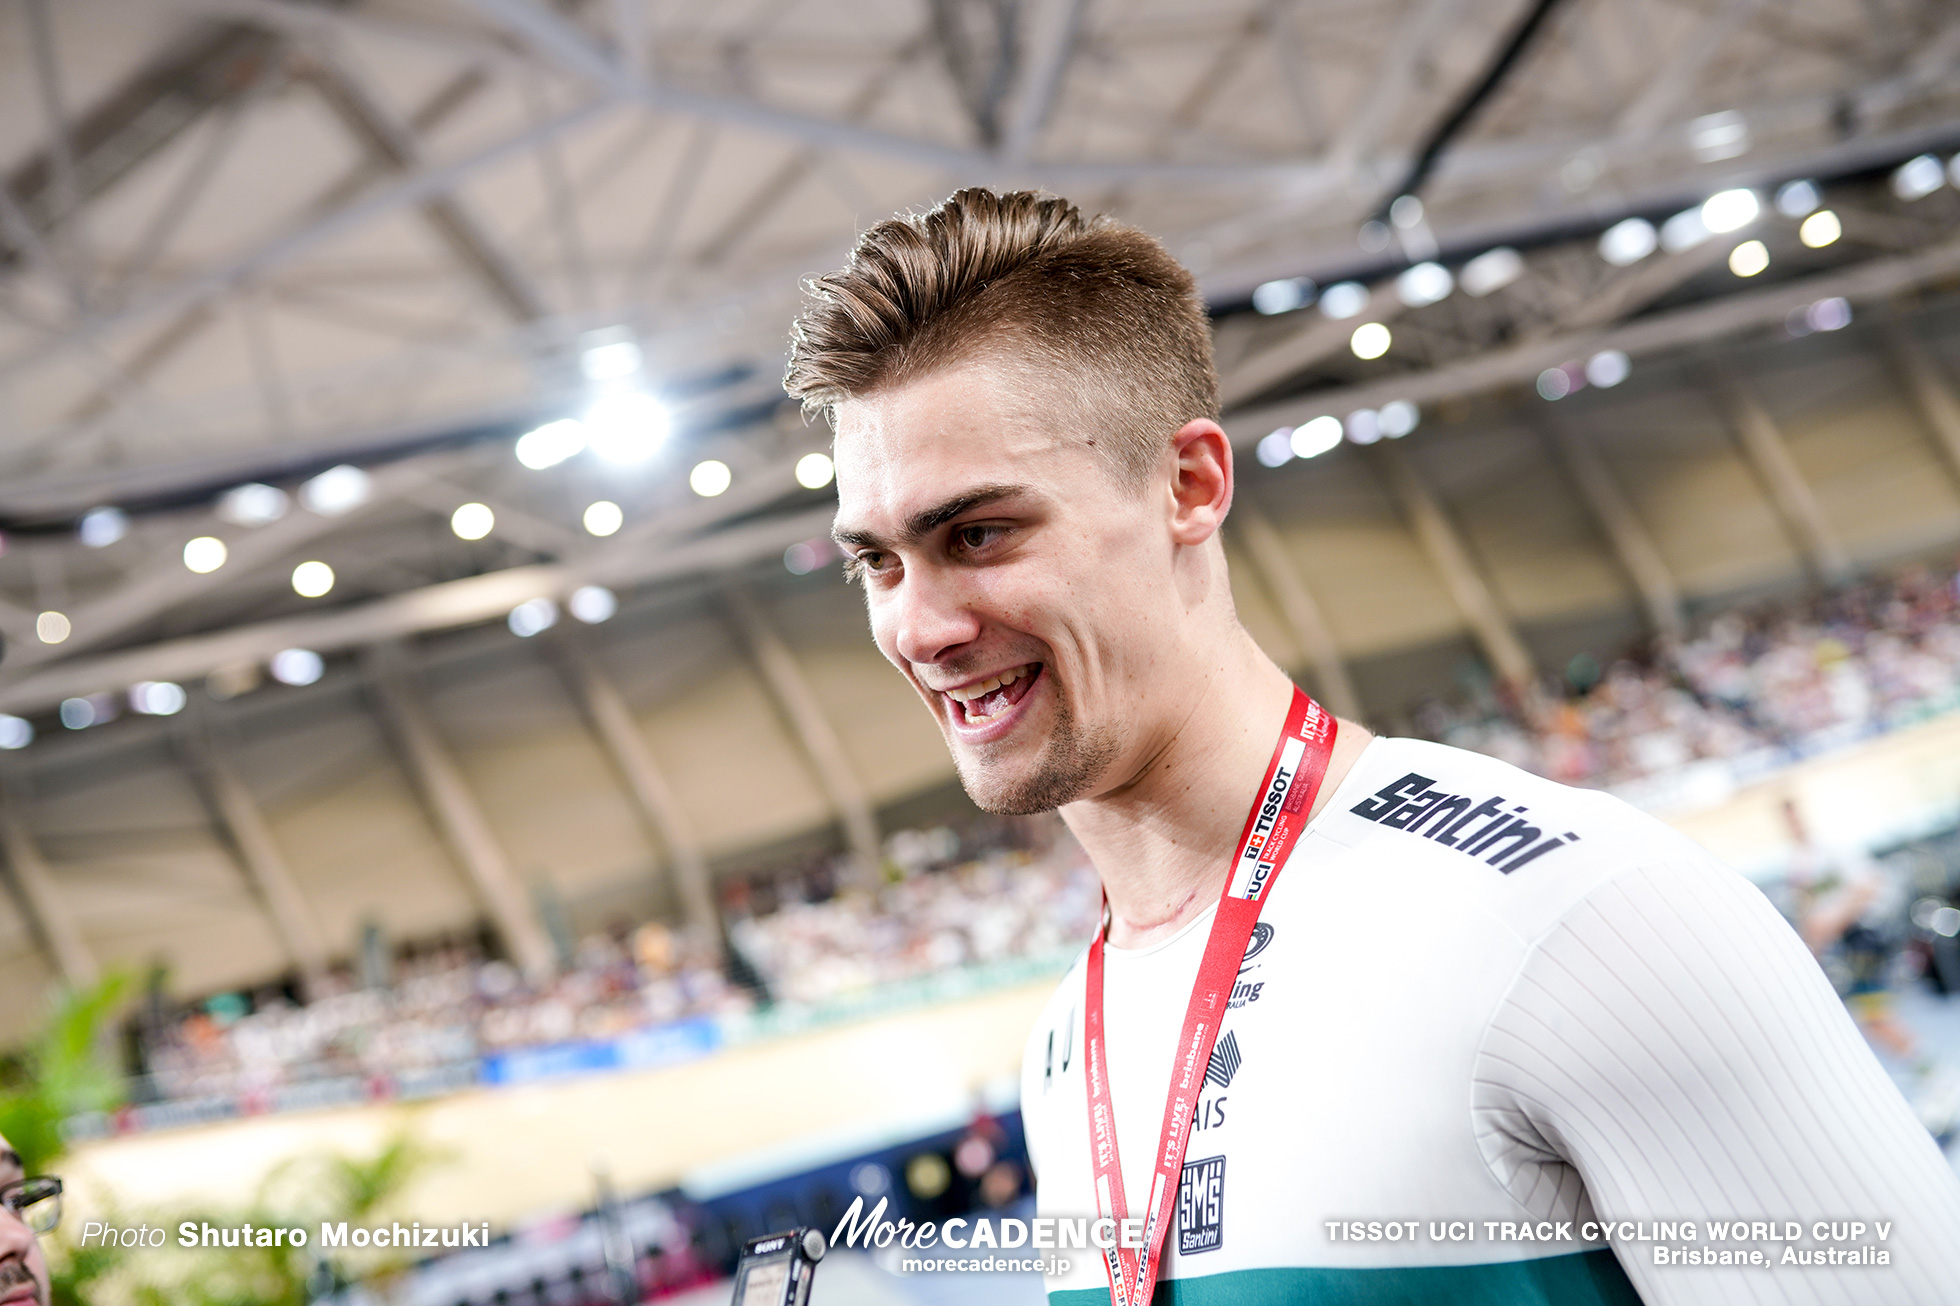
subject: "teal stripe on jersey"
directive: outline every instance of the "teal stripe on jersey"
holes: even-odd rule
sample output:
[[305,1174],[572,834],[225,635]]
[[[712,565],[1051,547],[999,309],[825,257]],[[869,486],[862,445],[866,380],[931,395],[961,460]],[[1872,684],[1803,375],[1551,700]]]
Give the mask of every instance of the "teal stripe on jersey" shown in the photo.
[[[1456,1306],[1642,1306],[1638,1296],[1611,1250],[1601,1250],[1526,1260],[1458,1266],[1354,1268],[1263,1268],[1159,1282],[1151,1306],[1432,1306],[1433,1302]],[[1050,1292],[1048,1306],[1109,1306],[1110,1292],[1106,1289]]]

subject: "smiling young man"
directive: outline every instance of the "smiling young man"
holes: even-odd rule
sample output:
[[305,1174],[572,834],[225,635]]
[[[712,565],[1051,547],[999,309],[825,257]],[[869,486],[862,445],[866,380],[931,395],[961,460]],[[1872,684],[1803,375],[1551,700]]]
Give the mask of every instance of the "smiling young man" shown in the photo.
[[[1266,1303],[1938,1303],[1960,1283],[1960,1185],[1860,1039],[1804,947],[1754,888],[1668,828],[1606,795],[1563,787],[1476,754],[1331,723],[1238,624],[1219,535],[1234,495],[1233,454],[1218,417],[1207,321],[1190,277],[1152,238],[1047,196],[964,190],[930,213],[883,222],[862,237],[847,268],[817,280],[795,332],[787,389],[834,422],[839,511],[834,534],[866,596],[875,641],[933,713],[973,800],[994,813],[1059,810],[1098,868],[1108,902],[1106,931],[1059,986],[1027,1043],[1021,1100],[1043,1217],[1135,1219],[1146,1246],[1085,1258],[1048,1287],[1055,1306]],[[1792,1251],[1837,1253],[1794,1265],[1764,1231],[1713,1243],[1709,1220],[1800,1221]]]

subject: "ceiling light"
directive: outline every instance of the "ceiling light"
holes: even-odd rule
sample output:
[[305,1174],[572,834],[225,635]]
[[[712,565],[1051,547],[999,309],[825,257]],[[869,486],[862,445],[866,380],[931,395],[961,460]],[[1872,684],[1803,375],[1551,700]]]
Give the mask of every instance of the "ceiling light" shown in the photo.
[[128,534],[129,520],[126,513],[116,507],[100,507],[87,512],[78,522],[77,533],[81,543],[90,548],[104,548],[117,542]]
[[1357,327],[1351,335],[1350,346],[1355,356],[1364,360],[1372,360],[1380,357],[1387,352],[1393,339],[1388,327],[1378,322],[1369,322]]
[[349,465],[340,465],[323,472],[303,484],[299,492],[300,502],[309,510],[319,515],[331,517],[341,516],[366,504],[372,493],[370,477],[360,469]]
[[1289,443],[1294,455],[1302,459],[1315,457],[1328,451],[1340,444],[1345,434],[1340,420],[1330,415],[1320,415],[1294,429]]
[[131,687],[128,696],[131,709],[141,714],[162,716],[173,715],[182,710],[188,701],[183,687],[173,682],[154,682],[144,681]]
[[689,486],[698,496],[710,498],[718,496],[728,490],[732,482],[732,472],[726,463],[715,459],[708,459],[695,464],[689,475]]
[[296,687],[310,685],[321,679],[324,672],[323,657],[313,650],[301,648],[288,648],[278,652],[270,659],[269,670],[273,678],[284,684]]
[[1842,297],[1830,297],[1813,302],[1805,311],[1805,321],[1812,329],[1820,331],[1835,331],[1849,325],[1852,319],[1852,310],[1849,301]]
[[1477,256],[1464,265],[1458,275],[1458,282],[1466,293],[1474,297],[1482,297],[1492,293],[1515,281],[1522,275],[1524,268],[1522,257],[1516,249],[1509,247],[1497,247]]
[[1822,248],[1835,242],[1842,236],[1842,222],[1831,209],[1820,209],[1806,217],[1799,228],[1799,238],[1804,245],[1811,248]]
[[1604,350],[1591,356],[1585,366],[1585,375],[1588,383],[1601,388],[1610,388],[1618,385],[1630,375],[1631,363],[1628,354],[1618,350]]
[[1403,230],[1411,230],[1421,225],[1425,215],[1425,207],[1420,198],[1412,194],[1404,194],[1396,198],[1391,204],[1389,210],[1390,219],[1394,226]]
[[1815,210],[1821,202],[1821,193],[1817,184],[1810,180],[1794,180],[1784,184],[1777,190],[1774,202],[1778,211],[1786,217],[1801,218]]
[[517,605],[508,615],[507,624],[512,633],[527,638],[535,635],[553,626],[558,618],[558,607],[550,598],[538,597]]
[[0,750],[16,750],[25,747],[33,741],[34,731],[31,723],[23,718],[7,714],[0,714]]
[[233,488],[220,497],[216,506],[216,516],[229,523],[246,527],[258,527],[281,519],[286,515],[290,504],[289,496],[280,488],[260,483],[246,483]]
[[589,534],[599,537],[609,536],[617,532],[623,524],[623,510],[613,501],[601,500],[591,504],[585,509],[582,519],[583,527]]
[[40,613],[36,618],[35,627],[37,636],[42,643],[52,645],[60,644],[68,639],[72,633],[72,625],[70,619],[62,612],[51,610]]
[[1255,448],[1255,455],[1260,464],[1268,468],[1276,468],[1291,460],[1294,456],[1291,446],[1292,428],[1282,426],[1260,439]]
[[212,536],[198,536],[185,543],[182,553],[184,565],[194,573],[207,574],[215,571],[224,565],[228,557],[228,548],[222,540]]
[[618,465],[628,465],[643,462],[654,454],[667,437],[670,429],[670,418],[664,406],[650,394],[639,390],[630,390],[601,396],[593,401],[584,415],[586,435],[593,452],[605,461]]
[[1918,156],[1899,166],[1891,176],[1891,186],[1896,196],[1903,201],[1915,201],[1933,193],[1945,183],[1945,171],[1936,156],[1929,153]]
[[481,502],[468,502],[455,509],[450,520],[451,529],[456,536],[467,541],[481,540],[490,534],[495,524],[495,514],[491,508]]
[[1740,277],[1750,277],[1759,274],[1769,266],[1769,253],[1761,240],[1750,240],[1737,245],[1729,256],[1728,265],[1732,273]]
[[566,418],[543,424],[519,438],[515,446],[515,454],[522,465],[533,470],[543,470],[563,462],[582,451],[586,446],[587,440],[584,425],[575,419]]
[[831,483],[835,473],[833,460],[823,452],[812,452],[801,457],[795,466],[795,479],[803,488],[815,490],[823,488]]
[[1396,294],[1403,304],[1412,308],[1422,307],[1439,302],[1448,297],[1454,287],[1454,279],[1451,273],[1440,264],[1432,261],[1416,263],[1399,275],[1396,281]]
[[1366,287],[1356,281],[1344,281],[1324,288],[1319,298],[1319,307],[1324,316],[1334,320],[1345,320],[1358,315],[1366,309],[1370,296]]
[[1355,444],[1368,445],[1377,442],[1383,437],[1377,410],[1363,408],[1350,413],[1344,424],[1346,438]]
[[1696,247],[1708,240],[1712,234],[1703,217],[1702,210],[1698,207],[1675,214],[1662,224],[1659,235],[1660,246],[1668,253],[1681,253]]
[[1543,399],[1554,401],[1561,399],[1571,393],[1573,388],[1571,375],[1562,367],[1547,368],[1540,373],[1536,381],[1536,389]]
[[1644,258],[1653,252],[1659,243],[1657,232],[1652,223],[1643,218],[1631,217],[1609,227],[1600,237],[1597,248],[1601,258],[1615,266],[1628,266]]
[[580,358],[580,371],[587,380],[598,382],[619,380],[637,375],[643,370],[643,354],[639,345],[630,339],[615,339],[584,349]]
[[1252,304],[1256,311],[1265,315],[1273,315],[1295,310],[1312,303],[1316,292],[1315,282],[1311,278],[1299,277],[1264,282],[1253,291]]
[[613,591],[603,586],[587,585],[574,590],[567,600],[567,607],[573,617],[586,624],[598,624],[608,620],[617,612],[618,604],[617,598]]
[[835,554],[834,545],[827,539],[818,537],[811,540],[795,543],[785,550],[784,563],[787,570],[798,576],[810,574],[827,563]]
[[1734,111],[1724,111],[1698,117],[1689,124],[1689,144],[1697,158],[1705,163],[1737,157],[1747,152],[1751,144],[1749,128],[1742,115]]
[[1420,411],[1417,405],[1407,400],[1395,400],[1384,405],[1379,411],[1378,422],[1382,434],[1392,438],[1401,438],[1416,429],[1420,419]]
[[63,726],[71,730],[83,730],[98,722],[96,706],[88,697],[72,697],[62,701],[59,708],[59,716]]
[[332,568],[323,561],[312,560],[303,562],[296,566],[291,576],[292,589],[302,597],[315,598],[323,596],[332,590],[335,583],[335,575]]
[[1751,189],[1730,189],[1711,196],[1700,206],[1700,216],[1707,230],[1716,234],[1724,234],[1738,230],[1754,221],[1760,213],[1760,200]]
[[1388,226],[1380,221],[1371,219],[1360,226],[1357,233],[1357,242],[1362,249],[1369,253],[1379,253],[1387,249],[1392,239],[1392,234]]

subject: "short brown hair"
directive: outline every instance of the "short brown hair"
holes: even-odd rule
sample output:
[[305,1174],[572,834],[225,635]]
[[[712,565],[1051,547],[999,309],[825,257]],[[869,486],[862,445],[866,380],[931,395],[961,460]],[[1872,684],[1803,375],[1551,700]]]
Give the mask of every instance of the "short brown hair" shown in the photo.
[[1085,219],[1074,204],[1052,194],[967,188],[925,214],[900,215],[864,232],[844,269],[805,282],[809,301],[794,325],[785,388],[810,415],[960,361],[1026,352],[1062,371],[1090,397],[1083,414],[1106,439],[1096,441],[1128,479],[1139,483],[1156,464],[1172,433],[1193,419],[1218,417],[1218,388],[1207,317],[1192,277],[1153,236],[1105,217]]

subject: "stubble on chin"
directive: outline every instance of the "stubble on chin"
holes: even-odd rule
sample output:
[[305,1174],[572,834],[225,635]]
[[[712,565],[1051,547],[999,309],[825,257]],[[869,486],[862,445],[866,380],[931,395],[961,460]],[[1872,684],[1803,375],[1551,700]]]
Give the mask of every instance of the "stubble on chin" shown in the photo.
[[[1120,750],[1112,730],[1086,730],[1075,719],[1064,698],[1058,705],[1055,723],[1047,740],[1042,743],[1032,771],[1016,778],[1002,773],[1011,762],[1021,760],[998,746],[984,750],[976,757],[954,752],[955,765],[964,789],[976,805],[990,814],[1016,816],[1036,814],[1054,810],[1084,796],[1100,780]],[[1017,755],[1025,745],[1010,750]]]
[[32,1296],[26,1299],[35,1306],[47,1306],[47,1295],[41,1283],[27,1264],[17,1258],[0,1261],[0,1294],[7,1293],[23,1284],[32,1285]]

